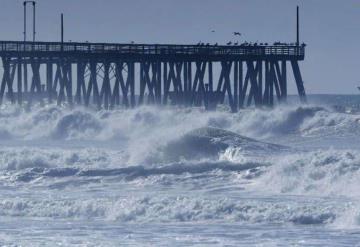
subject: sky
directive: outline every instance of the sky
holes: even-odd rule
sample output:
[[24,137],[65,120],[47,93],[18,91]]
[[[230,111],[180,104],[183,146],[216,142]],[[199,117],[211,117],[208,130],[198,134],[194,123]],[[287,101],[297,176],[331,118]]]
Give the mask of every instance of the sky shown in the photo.
[[[294,42],[296,38],[296,6],[300,5],[300,41],[307,44],[305,61],[299,62],[307,94],[323,93],[338,94],[355,94],[359,92],[356,87],[360,85],[360,0],[60,0],[37,0],[37,14],[36,21],[37,32],[36,39],[43,41],[60,41],[60,13],[64,13],[65,35],[65,41],[116,42],[120,43],[134,41],[138,43],[169,43],[192,44],[200,42],[224,44],[229,41],[250,42]],[[0,0],[0,40],[23,40],[23,9],[22,0]],[[31,9],[28,8],[28,38],[31,39]],[[296,93],[293,83],[289,87],[289,93]],[[234,31],[242,32],[242,37],[232,35]]]

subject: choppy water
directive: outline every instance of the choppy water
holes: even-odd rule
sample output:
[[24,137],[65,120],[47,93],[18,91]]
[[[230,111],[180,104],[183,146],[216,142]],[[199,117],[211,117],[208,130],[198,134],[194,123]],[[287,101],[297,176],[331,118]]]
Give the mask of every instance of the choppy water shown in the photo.
[[65,107],[48,106],[42,107],[35,106],[30,113],[17,106],[5,105],[0,108],[0,246],[112,246],[127,245],[150,246],[185,246],[192,245],[207,246],[360,246],[360,115],[359,111],[360,96],[313,96],[309,105],[280,106],[273,109],[248,109],[232,115],[226,111],[208,112],[197,109],[143,107],[131,110],[95,111],[79,108],[71,110]]

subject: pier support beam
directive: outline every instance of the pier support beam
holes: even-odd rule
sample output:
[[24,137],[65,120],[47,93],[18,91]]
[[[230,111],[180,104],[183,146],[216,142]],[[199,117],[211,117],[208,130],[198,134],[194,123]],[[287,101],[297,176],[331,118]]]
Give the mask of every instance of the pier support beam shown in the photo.
[[85,71],[87,66],[87,62],[83,61],[78,61],[77,66],[77,80],[75,96],[75,100],[76,104],[80,104],[79,105],[83,103],[86,105],[88,103],[87,98],[87,92],[85,82]]
[[111,94],[112,96],[110,81],[110,74],[109,76],[110,70],[110,62],[106,62],[103,64],[104,72],[103,80],[100,92],[99,101],[100,99],[100,105],[103,101],[103,106],[105,109],[109,109],[110,104],[111,100]]
[[52,103],[53,99],[53,84],[52,86],[53,78],[53,64],[51,60],[49,60],[46,65],[46,89],[48,96],[48,102],[51,103]]
[[[16,65],[15,63],[11,65],[11,58],[3,57],[2,60],[3,67],[4,71],[3,76],[0,87],[0,104],[2,104],[5,96],[9,96],[8,97],[11,102],[11,103],[15,103],[15,101],[13,89],[13,82],[15,73]],[[7,94],[5,91],[6,87],[8,89]]]
[[34,99],[39,101],[42,102],[42,94],[40,70],[40,64],[41,66],[40,59],[41,58],[32,58],[30,59],[32,72],[32,77],[29,94],[28,105],[30,106],[32,103]]
[[64,58],[57,63],[57,67],[55,87],[59,86],[59,92],[57,98],[57,104],[60,105],[65,102],[66,98],[67,99],[67,103],[71,106],[73,105],[72,82],[72,66],[70,62],[65,60]]
[[23,69],[22,63],[22,59],[23,58],[19,57],[17,59],[17,101],[19,105],[22,105],[23,99],[23,88],[22,67]]
[[206,96],[205,79],[206,68],[207,62],[205,61],[199,61],[195,62],[195,64],[196,68],[194,78],[194,79],[191,86],[191,95],[190,104],[194,104],[196,106],[201,106],[204,101],[204,105],[206,100]]
[[[126,107],[134,107],[136,103],[135,100],[135,64],[132,62],[124,62],[120,61],[115,63],[115,82],[111,101],[112,106],[120,104],[120,94],[122,97],[122,104]],[[123,77],[125,73],[126,77]]]
[[297,61],[296,60],[292,60],[291,63],[293,70],[296,83],[298,91],[298,92],[301,102],[305,103],[307,101],[306,98],[305,88],[304,87],[302,77],[301,75],[299,66]]

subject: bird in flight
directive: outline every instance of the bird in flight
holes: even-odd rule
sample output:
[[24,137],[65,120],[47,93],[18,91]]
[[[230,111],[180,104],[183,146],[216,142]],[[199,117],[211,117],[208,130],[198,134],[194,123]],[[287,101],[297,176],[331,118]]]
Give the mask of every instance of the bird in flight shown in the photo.
[[234,32],[232,33],[236,36],[241,36],[241,33],[239,32]]
[[214,30],[210,31],[214,33],[216,31]]

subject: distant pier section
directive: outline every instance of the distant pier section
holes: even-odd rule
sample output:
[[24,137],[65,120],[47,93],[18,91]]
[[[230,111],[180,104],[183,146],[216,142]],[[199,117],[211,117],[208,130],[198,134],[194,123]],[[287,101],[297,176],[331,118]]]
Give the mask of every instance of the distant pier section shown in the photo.
[[36,101],[56,102],[60,105],[64,103],[71,105],[94,105],[98,108],[110,109],[121,105],[125,107],[135,107],[143,104],[197,106],[202,106],[208,109],[215,109],[218,104],[227,104],[233,112],[250,105],[263,106],[273,106],[275,101],[285,102],[287,97],[288,65],[290,65],[292,74],[297,87],[300,100],[305,101],[306,96],[298,62],[305,59],[305,45],[297,43],[292,44],[276,43],[270,45],[265,43],[244,43],[237,45],[213,45],[200,43],[195,45],[132,44],[57,42],[38,42],[0,41],[0,55],[2,62],[1,72],[0,104],[7,100],[19,104],[31,104]]

